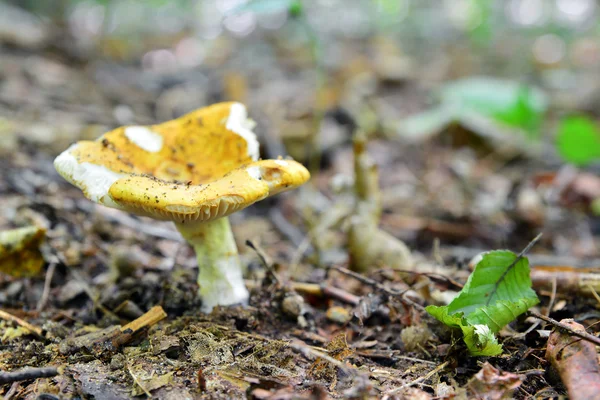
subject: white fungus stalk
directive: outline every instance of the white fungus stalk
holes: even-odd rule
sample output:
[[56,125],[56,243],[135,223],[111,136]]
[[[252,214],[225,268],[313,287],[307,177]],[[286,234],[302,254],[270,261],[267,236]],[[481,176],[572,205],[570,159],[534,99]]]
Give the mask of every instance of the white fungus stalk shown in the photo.
[[217,305],[247,304],[249,294],[244,284],[241,263],[239,259],[237,248],[228,218],[224,217],[208,222],[194,222],[176,223],[177,228],[182,235],[194,249],[196,253],[199,271],[197,280],[199,287],[199,294],[202,299],[202,312],[209,312]]

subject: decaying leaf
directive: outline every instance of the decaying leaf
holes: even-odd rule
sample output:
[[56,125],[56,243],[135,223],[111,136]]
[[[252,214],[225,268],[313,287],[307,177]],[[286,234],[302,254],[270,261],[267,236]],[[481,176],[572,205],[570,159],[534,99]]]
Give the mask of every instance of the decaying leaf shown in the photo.
[[98,398],[103,397],[117,400],[130,398],[130,392],[125,384],[115,381],[115,371],[111,371],[109,367],[105,365],[98,359],[88,363],[79,363],[73,364],[68,368],[67,373],[71,375],[74,379],[80,383],[82,394],[92,397]]
[[510,399],[514,390],[522,384],[524,377],[518,375],[513,373],[501,371],[490,364],[486,362],[478,373],[469,381],[468,386],[471,393],[471,398],[490,400]]
[[251,383],[247,378],[279,380],[286,382],[295,382],[294,380],[299,374],[298,366],[293,362],[292,353],[287,351],[288,343],[280,340],[269,340],[260,337],[231,330],[222,326],[210,324],[206,326],[196,325],[194,332],[184,340],[188,343],[186,351],[191,362],[197,365],[210,365],[210,368],[203,369],[202,373],[205,389],[209,393],[222,387],[234,387],[238,389],[247,390]]
[[[333,391],[337,383],[337,370],[336,366],[331,364],[329,361],[321,359],[317,359],[310,368],[308,375],[314,379],[323,380],[327,382],[331,382],[330,387]],[[329,356],[337,360],[342,362],[353,354],[353,352],[348,346],[345,333],[342,332],[334,337],[328,344],[326,347]]]
[[1,338],[0,340],[3,344],[4,343],[10,342],[23,336],[30,334],[31,332],[27,329],[23,327],[17,326],[19,327],[9,327],[5,328]]
[[[546,358],[558,373],[569,394],[569,398],[573,400],[593,399],[598,397],[600,393],[600,366],[598,362],[598,358],[594,344],[559,330],[556,330],[551,333],[547,343]],[[571,319],[564,319],[561,323],[568,325],[576,331],[585,331],[584,327]]]
[[31,226],[0,232],[0,271],[7,274],[17,277],[25,277],[34,276],[38,274],[44,264],[44,260],[39,247],[45,236],[46,230],[40,227],[32,226]]
[[132,367],[131,374],[136,373],[136,378],[139,383],[139,385],[135,387],[132,392],[133,396],[138,396],[142,395],[147,392],[151,392],[164,386],[171,384],[173,379],[173,372],[169,372],[165,374],[159,375],[154,375],[145,371],[140,368],[134,370]]
[[405,328],[401,331],[400,335],[403,342],[406,350],[410,352],[415,351],[419,351],[425,348],[429,340],[433,339],[433,334],[427,326],[423,325],[413,325]]

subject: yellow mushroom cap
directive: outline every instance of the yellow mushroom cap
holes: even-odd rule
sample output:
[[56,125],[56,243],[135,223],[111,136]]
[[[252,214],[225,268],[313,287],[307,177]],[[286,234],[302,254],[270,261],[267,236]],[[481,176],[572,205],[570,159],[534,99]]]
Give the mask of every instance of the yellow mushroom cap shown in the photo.
[[271,195],[300,186],[311,177],[305,167],[292,160],[259,160],[258,140],[252,130],[254,123],[247,118],[246,108],[241,103],[219,103],[187,114],[177,119],[156,125],[120,127],[105,134],[95,141],[83,141],[76,143],[56,158],[54,165],[58,172],[68,181],[81,189],[86,197],[99,204],[158,219],[179,221],[208,221],[231,214]]

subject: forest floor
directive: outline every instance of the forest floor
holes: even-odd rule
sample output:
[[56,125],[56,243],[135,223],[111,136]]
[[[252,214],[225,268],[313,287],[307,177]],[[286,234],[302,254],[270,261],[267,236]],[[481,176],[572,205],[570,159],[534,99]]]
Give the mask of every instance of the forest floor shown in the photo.
[[[497,357],[470,357],[462,341],[422,309],[460,291],[470,272],[470,260],[482,251],[506,248],[518,253],[540,232],[545,234],[529,254],[532,267],[599,267],[597,247],[600,223],[589,211],[590,190],[598,192],[599,178],[544,157],[495,153],[493,145],[457,126],[418,144],[405,144],[385,134],[372,134],[366,151],[378,166],[383,210],[380,228],[406,243],[415,262],[409,271],[398,272],[377,264],[357,277],[349,272],[346,205],[353,177],[352,118],[338,108],[326,110],[311,182],[301,189],[258,204],[231,217],[251,292],[250,305],[220,308],[207,315],[198,310],[195,256],[171,224],[136,217],[92,203],[54,171],[52,159],[77,139],[93,139],[113,127],[129,123],[146,124],[169,119],[198,106],[232,98],[246,102],[256,121],[265,159],[287,152],[309,165],[316,155],[306,157],[303,133],[310,132],[319,113],[312,106],[311,81],[279,71],[271,81],[217,68],[223,60],[201,70],[180,74],[152,74],[132,66],[72,58],[53,49],[38,51],[9,46],[0,48],[0,229],[31,225],[45,228],[44,266],[37,276],[23,278],[0,274],[0,307],[14,319],[1,321],[0,369],[7,371],[51,366],[49,373],[0,385],[4,399],[80,398],[119,399],[143,396],[165,399],[206,398],[301,399],[350,398],[473,398],[484,389],[491,397],[544,398],[566,393],[558,377],[550,372],[545,347],[552,326],[524,314],[498,334],[505,353]],[[594,332],[600,331],[599,301],[590,293],[550,280],[534,286],[541,302],[533,309],[554,319],[573,318]],[[374,118],[383,120],[392,106],[401,115],[424,107],[428,97],[416,81],[376,75],[370,105],[383,98],[386,104]],[[351,85],[339,88],[343,80],[332,79],[330,91],[341,98]],[[330,224],[322,222],[333,214],[341,216]],[[364,75],[352,81],[360,89]],[[245,245],[251,240],[258,252]]]

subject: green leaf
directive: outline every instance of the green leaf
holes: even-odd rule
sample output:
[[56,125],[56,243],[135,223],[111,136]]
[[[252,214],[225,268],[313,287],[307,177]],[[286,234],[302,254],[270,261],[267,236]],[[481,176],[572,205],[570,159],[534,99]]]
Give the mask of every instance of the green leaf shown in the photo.
[[231,13],[236,14],[242,12],[251,11],[260,14],[266,14],[287,11],[294,16],[301,14],[302,8],[301,1],[297,0],[253,0],[234,8]]
[[425,137],[435,134],[441,131],[456,119],[456,113],[454,109],[449,107],[440,106],[414,115],[404,119],[398,128],[402,137],[408,140],[421,140]]
[[463,313],[458,313],[451,315],[448,314],[448,308],[430,305],[426,307],[426,311],[449,327],[462,330],[463,340],[472,355],[479,356],[494,356],[502,353],[502,346],[498,344],[493,332],[485,325],[470,325],[468,321],[463,317]]
[[536,136],[548,105],[548,101],[545,94],[541,90],[523,85],[517,82],[487,77],[472,77],[453,82],[444,86],[440,93],[442,104],[451,105],[467,111],[475,111],[491,118],[500,123],[513,127],[519,128],[526,132],[531,137]]
[[489,0],[471,0],[471,4],[470,6],[473,10],[471,13],[471,19],[475,20],[479,19],[479,23],[474,28],[469,31],[469,37],[472,41],[475,44],[482,47],[489,47],[493,34],[492,28],[493,6]]
[[303,6],[301,0],[295,0],[289,5],[288,10],[289,14],[293,17],[298,17],[302,15],[303,13]]
[[562,158],[571,163],[578,165],[584,165],[594,161],[600,160],[600,131],[596,123],[586,116],[570,116],[562,119],[559,125],[556,141],[557,149]]
[[[504,326],[514,320],[528,309],[539,302],[535,293],[531,288],[531,284],[529,264],[526,257],[519,258],[512,252],[505,250],[499,250],[485,253],[459,294],[449,305],[440,307],[434,306],[429,306],[425,309],[437,319],[448,326],[454,328],[460,328],[464,336],[464,340],[473,355],[483,355],[482,350],[488,355],[502,347],[490,338]],[[485,325],[486,329],[480,328]]]
[[460,312],[464,313],[469,323],[474,324],[487,324],[495,333],[539,301],[535,293],[531,288],[531,283],[529,265],[526,257],[522,257],[513,267],[509,268],[518,258],[513,252],[506,250],[498,250],[485,253],[459,294],[447,307],[450,315]]
[[468,325],[468,322],[464,318],[463,313],[456,313],[452,315],[449,314],[448,306],[438,306],[430,305],[426,307],[426,311],[431,315],[446,325],[452,328],[461,328]]
[[462,327],[463,337],[470,353],[476,356],[495,356],[502,353],[502,347],[498,342],[492,331],[485,325],[475,325],[473,326]]

